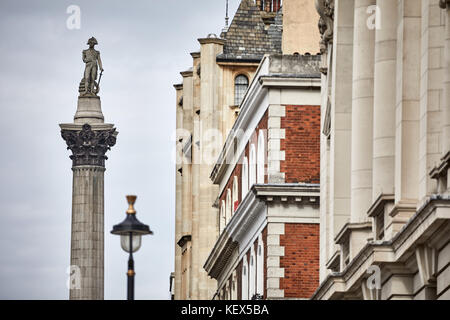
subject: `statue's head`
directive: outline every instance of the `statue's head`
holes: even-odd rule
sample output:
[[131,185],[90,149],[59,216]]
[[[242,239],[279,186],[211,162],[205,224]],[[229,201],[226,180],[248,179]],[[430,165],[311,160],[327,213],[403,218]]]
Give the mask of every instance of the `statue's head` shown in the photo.
[[98,43],[95,37],[91,37],[88,41],[87,44],[91,47],[95,47],[93,46],[98,45]]

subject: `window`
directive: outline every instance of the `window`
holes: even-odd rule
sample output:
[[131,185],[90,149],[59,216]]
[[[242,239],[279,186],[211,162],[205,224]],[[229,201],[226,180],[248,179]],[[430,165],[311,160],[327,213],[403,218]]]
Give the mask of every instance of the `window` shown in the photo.
[[250,150],[249,170],[249,190],[255,183],[256,185],[256,156],[255,145],[251,143]]
[[232,275],[232,279],[231,294],[231,300],[237,300],[237,278],[236,271],[234,271]]
[[239,204],[239,201],[238,194],[239,196],[238,180],[237,176],[234,176],[233,179],[233,184],[232,201],[233,206],[232,211],[232,215],[236,211]]
[[226,202],[226,211],[225,224],[228,224],[231,218],[232,207],[231,198],[231,190],[229,189],[227,189]]
[[249,275],[249,298],[251,299],[256,293],[255,289],[255,285],[256,277],[255,278],[256,272],[256,261],[255,256],[254,247],[252,244],[250,256]]
[[260,130],[259,132],[258,141],[257,162],[257,183],[260,184],[264,184],[265,182],[265,145],[264,130]]
[[220,232],[221,234],[225,227],[225,219],[226,205],[224,200],[221,201],[220,214],[220,219],[219,224]]
[[248,185],[249,181],[248,172],[248,160],[245,156],[242,165],[242,174],[241,179],[242,177],[241,186],[242,190],[241,199],[244,199],[248,191]]
[[235,79],[235,105],[240,105],[247,89],[249,84],[249,82],[248,78],[244,75],[238,75]]
[[259,235],[258,241],[258,245],[256,265],[256,293],[260,295],[264,295],[264,244],[262,239],[262,235]]
[[248,293],[248,276],[247,272],[248,268],[247,257],[245,254],[243,258],[242,277],[242,289],[241,296],[242,300],[249,300]]

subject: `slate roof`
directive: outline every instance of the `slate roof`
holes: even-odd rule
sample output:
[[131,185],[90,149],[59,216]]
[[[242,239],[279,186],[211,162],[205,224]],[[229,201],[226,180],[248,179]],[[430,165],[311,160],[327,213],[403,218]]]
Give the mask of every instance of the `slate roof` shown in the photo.
[[225,41],[223,53],[217,56],[217,61],[238,60],[259,62],[265,54],[281,54],[282,32],[282,9],[278,12],[273,22],[266,31],[264,22],[261,16],[261,11],[252,0],[242,0],[238,9],[228,30],[220,35]]

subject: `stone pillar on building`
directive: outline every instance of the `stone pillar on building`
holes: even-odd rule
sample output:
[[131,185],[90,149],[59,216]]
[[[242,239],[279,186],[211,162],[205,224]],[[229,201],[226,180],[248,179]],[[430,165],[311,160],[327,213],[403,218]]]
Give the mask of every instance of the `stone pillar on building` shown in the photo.
[[199,299],[199,290],[198,288],[199,272],[202,268],[204,261],[199,260],[199,241],[200,237],[199,232],[199,217],[200,207],[199,198],[200,178],[199,174],[200,164],[200,151],[201,151],[199,143],[200,137],[200,95],[201,69],[199,52],[195,52],[191,54],[193,61],[193,97],[192,101],[193,105],[193,121],[192,144],[191,148],[192,160],[191,170],[192,182],[192,233],[191,276],[191,295],[192,299],[197,300]]
[[[100,98],[97,94],[100,89],[95,77],[88,79],[83,79],[80,86],[80,95],[78,99],[78,107],[74,119],[74,123],[66,124],[60,124],[62,137],[66,142],[67,146],[72,152],[71,158],[73,175],[72,204],[71,253],[71,279],[75,280],[70,285],[70,299],[77,300],[104,300],[104,178],[106,153],[116,142],[117,132],[113,124],[106,124],[103,117]],[[89,54],[93,54],[95,59],[95,51],[92,46]],[[87,64],[87,71],[92,66]],[[94,74],[91,68],[89,74]],[[101,62],[98,64],[102,69]],[[87,84],[91,81],[92,86]]]
[[375,58],[374,81],[374,108],[373,131],[373,146],[372,201],[374,201],[381,195],[393,195],[395,182],[394,178],[395,168],[395,131],[396,79],[395,75],[396,65],[397,10],[397,1],[387,0],[377,0],[377,5],[379,12],[381,25],[375,30]]
[[[443,144],[442,148],[443,157],[448,159],[448,154],[450,151],[450,0],[440,0],[440,7],[445,10],[445,28],[444,39],[445,43],[444,64],[444,97],[443,120]],[[450,166],[448,166],[447,171],[447,180],[446,193],[450,193],[450,181],[449,176]]]
[[367,13],[367,8],[376,4],[376,0],[355,0],[355,5],[353,53],[353,86],[352,95],[353,99],[352,108],[352,138],[351,161],[351,217],[350,221],[354,223],[367,222],[367,213],[372,201],[372,187],[373,119],[373,96],[374,80],[375,26],[368,26],[369,15]]
[[191,278],[192,266],[191,262],[192,246],[192,157],[192,144],[193,122],[193,95],[192,70],[181,72],[183,79],[183,134],[181,142],[182,150],[182,209],[181,238],[177,240],[182,250],[181,265],[184,266],[182,273],[183,292],[181,298],[184,299],[191,299]]
[[176,190],[175,217],[175,261],[174,284],[174,300],[181,300],[181,249],[177,242],[180,240],[182,232],[182,141],[181,141],[183,134],[183,84],[177,84],[173,86],[176,90],[176,127],[177,131],[176,136]]
[[392,221],[385,223],[386,234],[392,236],[401,229],[406,222],[415,212],[418,199],[419,173],[419,133],[420,95],[421,45],[421,13],[422,9],[420,0],[398,0],[397,32],[396,107],[396,140],[395,163],[395,205],[390,214]]
[[349,220],[350,204],[350,170],[351,138],[352,80],[352,72],[354,9],[354,0],[316,0],[316,8],[320,15],[319,28],[322,38],[320,44],[320,48],[322,55],[322,96],[322,103],[321,114],[324,119],[322,123],[321,151],[321,177],[322,185],[328,179],[327,189],[321,188],[321,238],[321,261],[320,280],[324,279],[329,271],[325,267],[331,257],[339,250],[334,241],[337,234]]
[[[218,193],[218,185],[214,185],[210,179],[210,174],[222,148],[220,126],[220,121],[219,94],[221,71],[216,62],[217,55],[223,52],[225,40],[212,36],[205,38],[199,39],[201,47],[201,55],[200,59],[201,69],[201,79],[200,102],[201,106],[200,121],[200,146],[201,150],[199,172],[200,177],[199,194],[199,245],[198,258],[203,264],[208,257],[216,240],[218,231],[217,224],[218,210],[213,206]],[[199,271],[198,280],[198,285],[199,299],[211,299],[216,291],[216,281],[208,277],[207,273],[203,268]]]

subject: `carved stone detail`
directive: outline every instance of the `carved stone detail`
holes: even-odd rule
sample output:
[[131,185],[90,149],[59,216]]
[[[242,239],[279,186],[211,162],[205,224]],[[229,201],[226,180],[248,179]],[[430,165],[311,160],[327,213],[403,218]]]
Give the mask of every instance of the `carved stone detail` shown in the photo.
[[73,153],[70,157],[73,162],[73,167],[88,165],[105,167],[105,160],[109,159],[105,155],[108,150],[116,144],[116,130],[115,128],[107,130],[95,130],[94,132],[89,124],[84,124],[81,131],[67,130],[61,130],[62,137],[66,142],[68,147]]
[[440,7],[443,9],[449,9],[450,7],[450,0],[440,0],[439,3]]
[[422,284],[426,286],[431,285],[435,285],[436,280],[435,275],[437,271],[437,259],[438,257],[435,249],[423,244],[424,245],[419,245],[416,249],[416,256],[419,272],[420,277]]
[[320,49],[322,54],[327,52],[329,43],[332,43],[333,35],[334,13],[334,0],[315,0],[316,8],[320,16],[319,23],[318,25],[321,36]]

